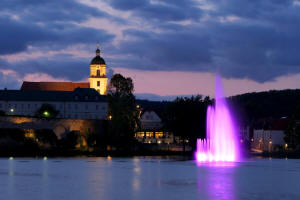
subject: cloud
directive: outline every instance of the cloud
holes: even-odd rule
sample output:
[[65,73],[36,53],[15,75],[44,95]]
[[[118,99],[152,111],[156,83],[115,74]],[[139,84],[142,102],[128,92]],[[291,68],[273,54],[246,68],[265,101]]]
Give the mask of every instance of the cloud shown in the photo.
[[67,46],[77,44],[96,43],[97,39],[101,39],[102,43],[110,42],[114,37],[113,35],[109,34],[104,30],[99,30],[91,28],[86,28],[68,24],[65,25],[64,29],[59,29],[51,27],[43,26],[22,22],[5,17],[0,17],[0,24],[1,30],[0,41],[1,45],[0,50],[0,55],[16,53],[28,50],[28,46],[38,46],[42,48],[49,49],[61,49]]
[[[81,80],[87,77],[89,72],[89,63],[94,54],[90,49],[98,39],[101,43],[102,49],[105,53],[104,58],[109,67],[116,67],[156,71],[197,72],[211,72],[220,71],[225,78],[247,79],[262,83],[272,81],[279,77],[300,73],[300,59],[299,55],[300,39],[300,7],[296,0],[283,1],[279,0],[251,1],[227,0],[214,0],[210,1],[198,0],[110,0],[102,1],[80,0],[49,1],[43,0],[1,0],[0,5],[0,58],[0,69],[10,69],[16,71],[23,77],[28,73],[44,73],[56,78],[64,78],[74,81]],[[10,59],[14,56],[19,56],[29,54],[28,58],[20,59]],[[104,19],[109,22],[104,26],[100,19]],[[80,45],[79,53],[73,53]],[[76,48],[71,52],[66,51],[72,47]],[[118,31],[114,32],[115,27],[119,27]],[[62,53],[49,53],[54,51]],[[80,52],[85,52],[83,57]]]
[[159,1],[141,0],[108,0],[111,6],[117,9],[125,11],[132,11],[132,15],[140,17],[148,20],[171,21],[176,21],[187,20],[189,19],[198,21],[202,15],[202,11],[197,6],[197,1],[191,0],[163,0]]

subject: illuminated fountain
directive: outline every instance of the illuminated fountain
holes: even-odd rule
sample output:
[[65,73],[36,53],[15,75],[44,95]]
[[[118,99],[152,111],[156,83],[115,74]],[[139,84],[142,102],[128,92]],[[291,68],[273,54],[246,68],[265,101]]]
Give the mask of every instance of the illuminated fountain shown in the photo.
[[225,99],[220,76],[217,75],[216,82],[216,87],[215,106],[209,106],[207,110],[206,135],[206,139],[197,139],[197,145],[196,160],[199,162],[212,162],[225,161],[230,162],[237,161],[239,151],[237,135],[235,125],[231,114]]

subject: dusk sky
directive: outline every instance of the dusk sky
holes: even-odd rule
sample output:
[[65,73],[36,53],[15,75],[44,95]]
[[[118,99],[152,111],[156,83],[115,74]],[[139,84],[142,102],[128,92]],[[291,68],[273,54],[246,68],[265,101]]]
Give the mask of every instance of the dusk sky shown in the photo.
[[214,77],[217,70],[222,76],[226,95],[233,95],[241,93],[274,89],[300,88],[300,0],[144,0],[0,0],[0,88],[19,89],[23,80],[32,81],[87,81],[89,74],[89,63],[95,55],[96,43],[100,41],[101,55],[105,60],[110,74],[117,73],[132,77],[134,81],[136,93],[148,93],[162,96],[200,94],[214,96]]

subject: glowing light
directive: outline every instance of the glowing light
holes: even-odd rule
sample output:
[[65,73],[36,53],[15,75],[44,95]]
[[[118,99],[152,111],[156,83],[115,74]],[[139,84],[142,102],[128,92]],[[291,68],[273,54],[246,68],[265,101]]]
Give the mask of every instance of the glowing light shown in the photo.
[[11,107],[10,112],[14,112],[14,109],[12,108]]
[[196,160],[199,162],[220,162],[224,161],[229,162],[237,161],[238,157],[238,142],[236,130],[234,122],[224,96],[223,91],[221,84],[221,80],[219,76],[217,76],[216,83],[216,93],[215,106],[209,106],[207,110],[206,139],[197,139],[197,145]]
[[9,157],[9,160],[13,160],[14,158],[13,157]]
[[49,116],[49,112],[45,111],[44,113],[43,111],[43,115],[47,117]]
[[112,120],[112,116],[110,114],[108,117],[109,120]]
[[43,160],[47,160],[49,159],[45,156],[44,158],[43,156]]

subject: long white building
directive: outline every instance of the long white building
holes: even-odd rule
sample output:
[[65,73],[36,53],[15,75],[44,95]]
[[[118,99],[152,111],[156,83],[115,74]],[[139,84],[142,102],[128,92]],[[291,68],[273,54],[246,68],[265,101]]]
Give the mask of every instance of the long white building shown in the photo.
[[0,110],[4,111],[6,115],[34,116],[39,108],[44,104],[49,104],[53,106],[59,113],[57,118],[63,118],[86,119],[107,119],[108,105],[106,101],[106,96],[99,94],[95,89],[91,88],[77,88],[73,91],[54,91],[32,90],[0,90]]

